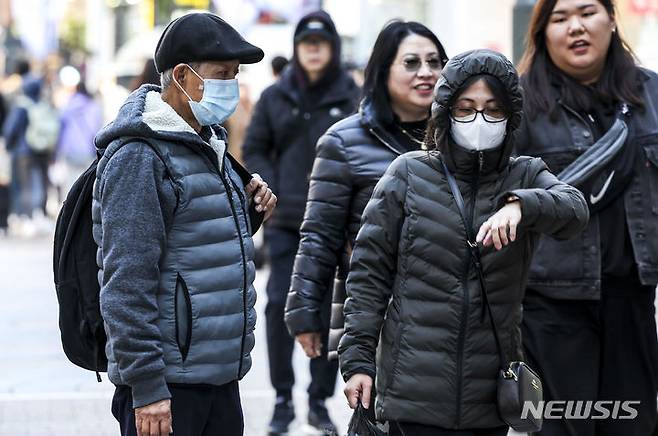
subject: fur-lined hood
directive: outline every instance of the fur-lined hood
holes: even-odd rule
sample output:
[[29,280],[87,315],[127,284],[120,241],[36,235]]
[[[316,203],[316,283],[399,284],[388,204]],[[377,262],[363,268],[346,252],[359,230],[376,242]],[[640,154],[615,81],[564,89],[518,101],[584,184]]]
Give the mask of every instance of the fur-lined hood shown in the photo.
[[209,130],[200,132],[205,137],[211,136],[209,142],[205,142],[199,134],[168,104],[161,99],[161,87],[153,85],[143,85],[131,94],[120,109],[116,119],[103,128],[97,135],[95,139],[96,148],[101,152],[113,141],[122,137],[142,137],[163,140],[178,143],[191,143],[211,147],[217,154],[221,165],[226,148],[226,131],[219,125],[204,128]]

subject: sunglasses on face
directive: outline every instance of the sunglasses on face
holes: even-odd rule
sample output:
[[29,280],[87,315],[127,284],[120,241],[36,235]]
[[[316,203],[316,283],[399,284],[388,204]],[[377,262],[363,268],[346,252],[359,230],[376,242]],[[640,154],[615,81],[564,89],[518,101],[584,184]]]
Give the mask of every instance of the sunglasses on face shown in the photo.
[[441,70],[443,64],[439,58],[431,58],[423,61],[418,57],[410,57],[403,60],[400,64],[409,72],[415,72],[419,71],[424,61],[425,63],[426,63],[430,70],[435,71]]

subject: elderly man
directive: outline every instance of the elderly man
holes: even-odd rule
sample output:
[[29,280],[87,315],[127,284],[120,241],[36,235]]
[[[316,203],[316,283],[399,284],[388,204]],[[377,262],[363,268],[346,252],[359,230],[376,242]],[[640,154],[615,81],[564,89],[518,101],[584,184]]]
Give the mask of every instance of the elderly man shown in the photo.
[[257,215],[270,215],[277,199],[258,176],[251,177],[226,151],[226,132],[220,125],[235,109],[239,96],[236,76],[240,63],[258,63],[263,57],[263,51],[245,41],[233,28],[212,13],[195,13],[173,20],[165,30],[155,51],[156,67],[161,74],[162,88],[145,84],[130,96],[114,121],[100,132],[95,140],[102,157],[98,165],[92,208],[94,238],[99,247],[97,256],[101,286],[100,303],[107,336],[108,377],[116,386],[111,410],[119,422],[122,435],[208,435],[243,435],[243,419],[237,383],[251,367],[250,352],[254,345],[255,302],[252,236]]

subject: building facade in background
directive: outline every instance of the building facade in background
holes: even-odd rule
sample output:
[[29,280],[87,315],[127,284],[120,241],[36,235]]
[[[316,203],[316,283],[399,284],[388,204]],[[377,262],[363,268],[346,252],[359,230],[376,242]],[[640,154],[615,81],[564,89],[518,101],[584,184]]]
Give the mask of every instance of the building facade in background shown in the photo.
[[[240,76],[242,82],[250,86],[253,100],[272,80],[269,69],[269,58],[279,55],[292,56],[291,40],[296,21],[307,12],[323,7],[332,15],[343,40],[345,60],[364,67],[378,33],[385,23],[394,18],[420,21],[432,29],[439,37],[450,55],[476,48],[496,49],[511,58],[513,50],[512,19],[514,7],[519,2],[530,4],[532,0],[244,0],[0,0],[0,21],[3,36],[5,63],[24,53],[37,62],[45,62],[51,54],[56,54],[75,65],[84,64],[84,71],[90,90],[100,90],[119,101],[124,96],[112,90],[115,85],[122,87],[141,71],[146,60],[152,55],[160,33],[171,19],[192,10],[209,10],[223,16],[247,38],[263,48],[266,54],[264,62],[244,68]],[[658,71],[658,51],[654,48],[658,37],[658,0],[617,0],[619,27],[644,66]],[[109,103],[110,113],[117,103]]]

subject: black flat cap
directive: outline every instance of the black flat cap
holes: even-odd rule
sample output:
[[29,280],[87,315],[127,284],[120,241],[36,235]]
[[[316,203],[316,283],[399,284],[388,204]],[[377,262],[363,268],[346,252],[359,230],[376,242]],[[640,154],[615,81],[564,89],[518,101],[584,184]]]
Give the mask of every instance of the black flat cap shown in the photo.
[[261,49],[245,41],[237,31],[217,15],[209,13],[190,13],[174,20],[166,27],[157,45],[154,58],[157,71],[161,73],[180,63],[211,61],[238,60],[243,64],[257,63],[263,59],[264,54]]

